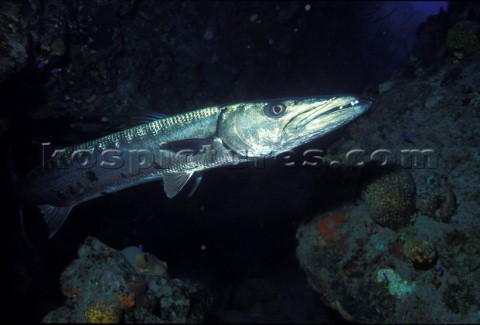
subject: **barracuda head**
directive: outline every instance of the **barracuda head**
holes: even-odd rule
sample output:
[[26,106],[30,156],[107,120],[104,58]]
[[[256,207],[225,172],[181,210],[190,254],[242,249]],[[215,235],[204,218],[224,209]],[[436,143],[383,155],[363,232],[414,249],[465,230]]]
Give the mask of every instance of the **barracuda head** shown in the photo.
[[219,120],[218,134],[224,144],[237,153],[243,156],[250,157],[273,156],[301,145],[318,138],[346,124],[366,111],[371,105],[371,101],[360,101],[357,97],[349,95],[340,95],[336,96],[283,99],[234,104],[225,108]]

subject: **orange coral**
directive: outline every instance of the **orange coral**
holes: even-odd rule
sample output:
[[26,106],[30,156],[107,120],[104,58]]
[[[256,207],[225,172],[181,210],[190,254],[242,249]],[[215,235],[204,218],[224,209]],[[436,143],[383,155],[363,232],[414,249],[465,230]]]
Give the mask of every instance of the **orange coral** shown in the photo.
[[326,239],[331,240],[337,240],[342,237],[337,236],[336,232],[338,228],[341,224],[345,222],[346,218],[346,214],[334,214],[325,217],[319,222],[318,222],[316,226],[318,231],[320,235]]
[[124,309],[129,309],[135,306],[135,302],[134,295],[131,293],[127,294],[129,295],[118,294],[117,297],[121,304]]

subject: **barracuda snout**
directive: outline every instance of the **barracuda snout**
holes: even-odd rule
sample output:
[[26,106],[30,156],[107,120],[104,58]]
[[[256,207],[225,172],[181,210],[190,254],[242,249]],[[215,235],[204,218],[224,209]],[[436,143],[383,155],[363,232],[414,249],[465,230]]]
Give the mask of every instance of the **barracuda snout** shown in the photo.
[[230,107],[223,112],[219,122],[219,136],[226,145],[240,155],[252,157],[264,156],[268,157],[299,146],[322,136],[348,123],[366,111],[371,105],[371,101],[363,101],[352,95],[336,95],[319,97],[280,99],[237,104]]

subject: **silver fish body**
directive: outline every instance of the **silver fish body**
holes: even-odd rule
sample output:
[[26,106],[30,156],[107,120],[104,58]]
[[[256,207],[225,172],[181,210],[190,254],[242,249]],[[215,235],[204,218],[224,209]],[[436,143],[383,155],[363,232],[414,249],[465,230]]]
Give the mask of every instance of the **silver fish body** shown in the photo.
[[163,118],[58,151],[46,163],[29,173],[17,186],[17,197],[22,204],[33,204],[39,207],[47,224],[51,238],[63,223],[74,206],[102,195],[147,182],[163,179],[165,193],[171,198],[178,194],[194,173],[217,167],[236,164],[262,157],[271,157],[320,137],[351,121],[369,108],[372,102],[358,100],[354,95],[266,100],[215,106]]

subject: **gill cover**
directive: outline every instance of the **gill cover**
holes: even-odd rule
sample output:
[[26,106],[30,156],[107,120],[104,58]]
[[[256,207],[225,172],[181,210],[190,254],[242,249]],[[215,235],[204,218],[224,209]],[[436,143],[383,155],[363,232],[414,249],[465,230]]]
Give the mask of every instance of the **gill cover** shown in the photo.
[[218,135],[222,141],[227,147],[243,157],[253,157],[268,156],[272,154],[281,138],[282,128],[283,124],[281,120],[288,108],[283,102],[277,102],[273,103],[265,102],[256,102],[252,103],[244,103],[236,104],[225,109],[220,116],[218,124]]

